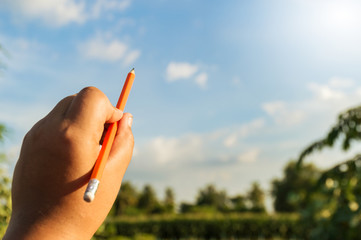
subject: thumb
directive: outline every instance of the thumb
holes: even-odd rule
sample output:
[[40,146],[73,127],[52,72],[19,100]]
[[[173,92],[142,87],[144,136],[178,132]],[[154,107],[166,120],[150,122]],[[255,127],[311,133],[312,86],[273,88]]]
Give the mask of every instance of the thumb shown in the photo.
[[111,123],[119,121],[122,117],[124,112],[119,109],[115,107],[111,107],[113,108],[107,112],[107,116],[106,123]]

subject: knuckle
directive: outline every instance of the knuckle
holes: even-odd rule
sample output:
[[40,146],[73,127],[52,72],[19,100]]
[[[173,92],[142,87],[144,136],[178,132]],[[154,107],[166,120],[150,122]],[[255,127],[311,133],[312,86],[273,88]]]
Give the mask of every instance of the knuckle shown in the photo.
[[103,106],[108,103],[109,100],[103,92],[97,88],[92,86],[90,86],[83,88],[79,93],[79,95],[84,96],[84,97],[93,99],[94,101],[95,102],[100,105]]

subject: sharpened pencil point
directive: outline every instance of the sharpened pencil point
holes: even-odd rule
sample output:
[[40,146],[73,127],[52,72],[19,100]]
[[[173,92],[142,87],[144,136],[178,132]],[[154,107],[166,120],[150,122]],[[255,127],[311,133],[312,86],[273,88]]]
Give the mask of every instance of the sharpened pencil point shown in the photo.
[[132,73],[134,74],[135,73],[134,69],[136,68],[131,68],[133,69],[129,72]]

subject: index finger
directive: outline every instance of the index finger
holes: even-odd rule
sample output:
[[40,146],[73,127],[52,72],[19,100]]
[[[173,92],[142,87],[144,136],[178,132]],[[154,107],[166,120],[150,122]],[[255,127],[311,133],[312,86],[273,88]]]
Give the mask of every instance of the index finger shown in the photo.
[[119,121],[122,116],[122,112],[114,107],[104,93],[98,89],[94,87],[86,87],[79,92],[73,99],[66,112],[65,118],[69,120],[71,124],[77,125],[80,128],[85,129],[88,131],[95,131],[99,130],[103,131],[104,125],[105,123],[109,123]]

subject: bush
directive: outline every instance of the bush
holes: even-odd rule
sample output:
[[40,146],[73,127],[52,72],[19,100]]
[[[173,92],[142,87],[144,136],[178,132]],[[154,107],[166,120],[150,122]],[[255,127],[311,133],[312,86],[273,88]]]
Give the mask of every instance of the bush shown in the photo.
[[180,215],[172,217],[167,217],[161,216],[145,218],[128,218],[108,219],[104,225],[104,229],[101,234],[106,237],[125,236],[132,238],[138,234],[150,234],[162,239],[177,239],[186,238],[209,239],[214,239],[249,238],[254,239],[263,238],[281,238],[285,239],[294,238],[303,238],[305,232],[300,225],[298,215],[275,215],[253,214],[221,215],[196,215]]

